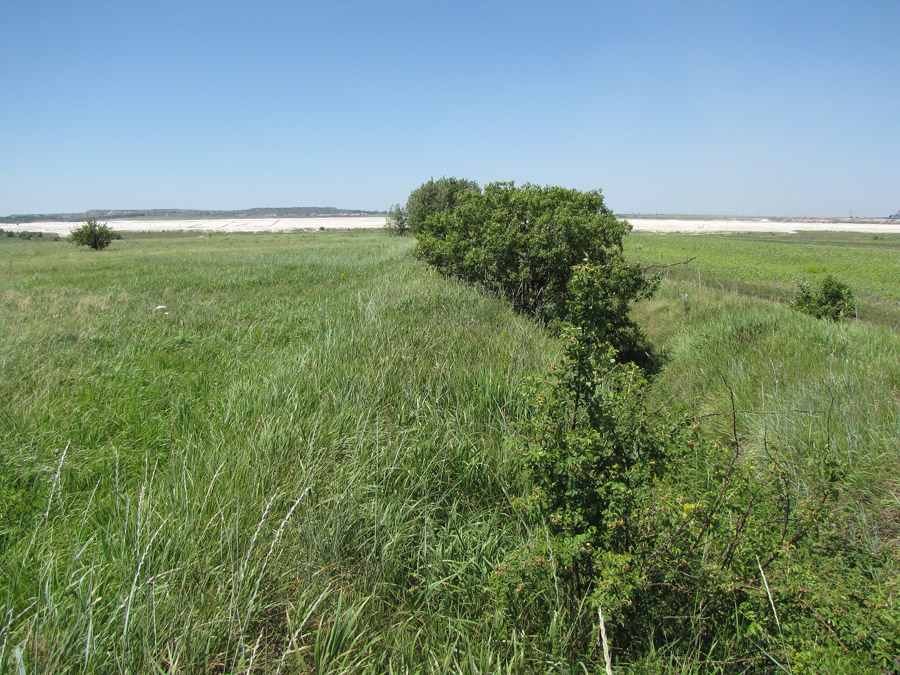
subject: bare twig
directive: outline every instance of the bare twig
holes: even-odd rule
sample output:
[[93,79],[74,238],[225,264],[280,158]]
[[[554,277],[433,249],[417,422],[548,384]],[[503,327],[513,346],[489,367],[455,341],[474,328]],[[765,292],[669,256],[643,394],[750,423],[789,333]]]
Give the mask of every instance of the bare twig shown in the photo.
[[716,501],[709,513],[700,532],[695,540],[693,548],[696,548],[702,540],[714,517],[729,485],[730,479],[740,453],[740,446],[736,428],[736,413],[733,392],[723,376],[723,380],[731,393],[732,411],[733,418],[734,452]]
[[732,424],[734,445],[735,449],[739,447],[739,443],[736,425],[736,406],[734,393],[724,376],[721,376],[725,385],[729,391],[731,401],[732,413]]
[[723,567],[727,567],[731,560],[732,555],[736,552],[738,543],[741,539],[741,535],[749,515],[756,504],[756,494],[751,493],[750,501],[738,525],[734,531],[734,537],[722,559],[722,563]]
[[[788,543],[788,548],[792,547],[801,539],[802,539],[815,523],[819,522],[819,515],[826,505],[828,496],[827,491],[822,497],[818,507],[813,515],[808,520],[805,526],[798,530]],[[784,548],[777,548],[762,566],[764,570],[783,552]]]
[[611,268],[616,269],[622,269],[643,271],[647,271],[653,269],[666,269],[676,266],[688,264],[696,259],[696,255],[686,260],[668,264],[653,264],[646,266],[616,264],[590,265],[590,267],[594,267],[600,269],[607,269]]
[[781,466],[779,461],[771,455],[769,451],[767,437],[767,424],[764,424],[763,444],[763,448],[766,455],[773,464],[778,472],[778,475],[781,479],[784,490],[785,508],[782,535],[779,547],[783,544],[787,536],[790,518],[791,504],[789,486],[784,471],[781,470]]

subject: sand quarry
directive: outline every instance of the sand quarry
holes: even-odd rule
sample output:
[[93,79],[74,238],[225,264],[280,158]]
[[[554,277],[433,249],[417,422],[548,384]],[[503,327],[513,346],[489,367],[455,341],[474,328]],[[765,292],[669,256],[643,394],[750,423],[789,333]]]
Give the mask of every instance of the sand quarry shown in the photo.
[[[673,233],[763,232],[782,233],[805,231],[841,231],[871,233],[900,233],[900,220],[840,220],[736,219],[674,219],[630,218],[634,231]],[[381,216],[354,217],[270,218],[246,219],[177,220],[113,220],[108,223],[115,230],[125,232],[195,231],[199,233],[216,232],[275,232],[364,229],[383,228],[386,219]],[[21,224],[3,224],[3,229],[17,231],[22,230],[48,232],[66,236],[79,223],[43,221]]]

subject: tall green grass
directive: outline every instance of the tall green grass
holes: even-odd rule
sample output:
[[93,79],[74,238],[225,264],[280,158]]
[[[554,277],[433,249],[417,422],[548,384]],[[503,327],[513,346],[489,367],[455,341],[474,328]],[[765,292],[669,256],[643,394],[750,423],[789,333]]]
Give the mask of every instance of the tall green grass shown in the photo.
[[632,260],[642,263],[671,263],[693,259],[689,265],[670,268],[665,273],[668,278],[726,291],[789,303],[793,297],[800,279],[810,279],[829,273],[851,286],[857,300],[856,311],[860,319],[891,327],[897,332],[900,322],[900,233],[867,234],[839,232],[804,232],[795,234],[747,233],[697,235],[632,233],[626,240],[627,253]]
[[826,456],[843,467],[844,505],[860,535],[873,549],[900,543],[900,395],[900,338],[890,330],[863,322],[829,323],[801,314],[786,306],[698,285],[694,282],[665,282],[657,296],[637,307],[636,315],[659,350],[663,366],[653,385],[659,404],[676,402],[701,419],[711,435],[727,440],[734,434],[731,414],[732,397],[739,412],[736,416],[739,440],[755,454],[767,452],[790,467],[801,486],[822,479],[821,468]]
[[[702,235],[632,235],[628,238],[629,256],[643,264],[668,264],[696,256],[691,265],[668,268],[660,294],[637,308],[637,319],[645,326],[665,365],[654,386],[660,397],[684,402],[695,415],[729,411],[733,391],[738,408],[750,411],[737,416],[743,440],[757,451],[776,449],[781,459],[793,466],[800,481],[812,479],[826,454],[845,467],[845,505],[863,538],[873,546],[900,544],[900,375],[900,288],[895,271],[900,234],[872,234],[830,233]],[[860,319],[831,324],[802,315],[787,306],[798,278],[830,271],[853,286],[859,300]],[[719,426],[719,436],[731,436],[731,417],[723,415],[709,422]]]
[[[51,242],[4,241],[0,264],[0,668],[15,672],[561,672],[578,665],[552,663],[533,650],[530,636],[509,630],[491,595],[490,575],[509,552],[528,544],[531,526],[513,506],[526,489],[509,439],[527,408],[521,384],[559,356],[559,346],[536,326],[475,289],[440,278],[408,255],[412,241],[378,234],[315,234],[125,239],[101,254]],[[888,595],[897,584],[887,560],[900,545],[900,396],[900,342],[890,330],[861,323],[828,325],[758,298],[673,279],[634,312],[653,342],[661,367],[653,382],[656,404],[696,415],[710,440],[730,438],[732,391],[738,410],[737,431],[747,451],[791,466],[796,492],[816,486],[826,455],[843,466],[842,519],[835,525],[871,553],[870,582]],[[680,660],[677,645],[660,645],[632,672],[714,672],[722,667]],[[704,471],[700,461],[679,469],[686,488]],[[866,673],[865,655],[847,657]],[[835,580],[835,592],[862,593]]]
[[504,548],[521,535],[508,516],[508,493],[518,489],[504,439],[522,404],[518,383],[556,355],[556,347],[533,325],[476,291],[441,279],[408,256],[409,241],[377,235],[324,234],[125,241],[100,254],[57,245],[5,245],[1,288],[0,481],[3,490],[0,568],[0,664],[27,672],[205,672],[457,669],[474,657],[483,666],[508,661],[515,649],[491,639],[486,579]]

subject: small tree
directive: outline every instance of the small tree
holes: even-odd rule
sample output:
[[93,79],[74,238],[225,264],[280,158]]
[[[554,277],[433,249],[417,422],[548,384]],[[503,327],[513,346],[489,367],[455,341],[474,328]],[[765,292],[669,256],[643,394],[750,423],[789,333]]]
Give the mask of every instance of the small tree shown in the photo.
[[794,308],[801,312],[817,318],[821,318],[833,321],[839,321],[853,310],[855,300],[850,286],[838,280],[833,275],[829,274],[815,284],[803,281],[799,282],[799,289],[792,304]]
[[71,242],[80,246],[88,246],[96,250],[101,250],[109,246],[112,240],[120,237],[104,223],[98,224],[95,219],[89,218],[80,226],[72,230],[70,238]]
[[385,229],[390,235],[403,236],[409,233],[409,226],[406,210],[397,203],[389,209],[385,224]]

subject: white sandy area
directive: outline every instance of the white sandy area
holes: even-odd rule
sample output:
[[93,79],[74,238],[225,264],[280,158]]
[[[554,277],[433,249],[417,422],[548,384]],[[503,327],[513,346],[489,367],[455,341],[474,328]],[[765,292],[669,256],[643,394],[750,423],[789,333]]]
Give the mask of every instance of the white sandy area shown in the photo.
[[[268,232],[366,229],[382,228],[386,222],[384,216],[340,217],[166,220],[112,220],[107,222],[114,230],[126,232],[170,231],[223,232]],[[630,218],[634,231],[669,233],[707,233],[740,232],[784,233],[804,231],[838,231],[872,233],[900,232],[900,221],[830,221],[746,219],[713,219],[705,220]],[[16,231],[23,230],[48,232],[65,236],[80,223],[44,221],[18,224],[0,224],[3,229]]]
[[893,232],[900,233],[900,221],[892,222],[878,222],[828,221],[749,219],[716,219],[704,220],[632,218],[628,219],[634,231],[668,233],[713,233],[736,232],[785,233],[808,231],[835,231],[869,233],[884,233]]
[[[113,220],[105,221],[113,230],[125,232],[162,232],[183,231],[212,232],[277,232],[301,230],[314,231],[321,229],[336,229],[341,230],[363,228],[382,228],[385,223],[385,216],[354,216],[347,217],[271,218],[237,219],[177,220]],[[53,233],[65,236],[81,223],[74,222],[63,222],[41,221],[15,225],[11,224],[0,225],[3,229],[17,231],[25,230]]]

